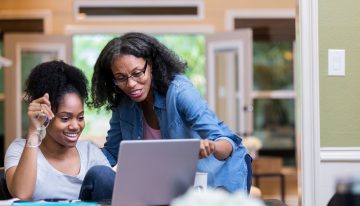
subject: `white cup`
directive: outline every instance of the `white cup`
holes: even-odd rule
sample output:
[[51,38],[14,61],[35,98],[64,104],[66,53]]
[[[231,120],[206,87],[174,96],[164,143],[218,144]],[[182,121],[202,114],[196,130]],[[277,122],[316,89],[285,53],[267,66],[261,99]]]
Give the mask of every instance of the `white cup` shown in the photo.
[[195,178],[194,185],[195,190],[202,191],[206,191],[207,187],[207,180],[208,174],[204,172],[196,172]]

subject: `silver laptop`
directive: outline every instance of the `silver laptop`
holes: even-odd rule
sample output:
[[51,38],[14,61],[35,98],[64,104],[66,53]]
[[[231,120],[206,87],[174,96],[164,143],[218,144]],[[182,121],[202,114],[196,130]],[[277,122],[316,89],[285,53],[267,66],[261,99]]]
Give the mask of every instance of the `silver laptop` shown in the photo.
[[138,206],[161,205],[167,205],[176,197],[185,193],[189,187],[193,186],[198,159],[198,155],[200,144],[200,140],[196,139],[178,139],[174,140],[139,140],[121,141],[118,160],[117,170],[114,187],[112,201],[112,205],[117,206]]

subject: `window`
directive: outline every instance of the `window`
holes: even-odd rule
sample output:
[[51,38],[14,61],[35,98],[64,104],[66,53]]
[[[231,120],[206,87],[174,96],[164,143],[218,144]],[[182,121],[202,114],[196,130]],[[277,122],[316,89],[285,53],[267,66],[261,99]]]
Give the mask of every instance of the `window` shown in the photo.
[[285,165],[295,165],[295,99],[294,82],[293,47],[295,39],[295,18],[235,18],[234,25],[235,29],[244,28],[251,28],[253,31],[253,92],[253,135],[261,139],[264,147],[260,150],[260,155],[280,156],[283,157]]

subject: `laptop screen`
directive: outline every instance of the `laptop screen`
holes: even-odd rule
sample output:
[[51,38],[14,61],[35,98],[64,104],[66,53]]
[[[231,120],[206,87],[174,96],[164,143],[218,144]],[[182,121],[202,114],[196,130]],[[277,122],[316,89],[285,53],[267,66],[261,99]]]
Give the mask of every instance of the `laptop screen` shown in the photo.
[[117,170],[113,194],[112,205],[122,206],[141,205],[167,205],[176,197],[185,193],[189,187],[193,186],[196,170],[200,145],[200,140],[196,139],[177,139],[173,140],[130,140],[121,142],[119,152]]

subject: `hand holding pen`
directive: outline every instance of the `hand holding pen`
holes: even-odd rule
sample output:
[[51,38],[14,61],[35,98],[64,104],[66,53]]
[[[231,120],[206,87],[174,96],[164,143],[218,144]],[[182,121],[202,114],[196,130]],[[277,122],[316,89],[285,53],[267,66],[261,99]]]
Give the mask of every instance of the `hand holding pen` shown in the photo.
[[41,97],[37,99],[36,99],[29,104],[28,111],[28,117],[30,121],[29,120],[30,123],[28,133],[29,134],[27,142],[27,146],[32,147],[36,147],[40,145],[42,140],[45,136],[45,130],[48,125],[50,122],[54,117],[54,115],[51,109],[51,104],[49,100],[49,96],[47,92]]

